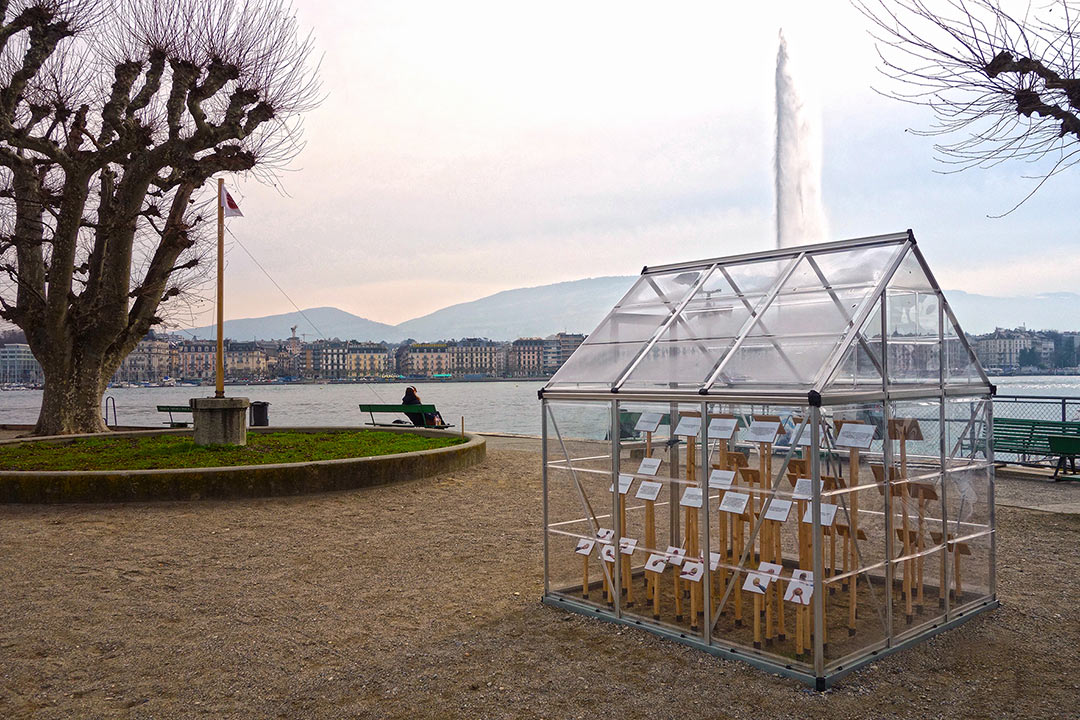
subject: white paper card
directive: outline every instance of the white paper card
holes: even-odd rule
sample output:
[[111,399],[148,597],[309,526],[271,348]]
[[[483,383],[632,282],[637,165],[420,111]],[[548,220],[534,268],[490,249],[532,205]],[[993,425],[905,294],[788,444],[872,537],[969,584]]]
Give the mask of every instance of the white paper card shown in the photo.
[[876,428],[874,425],[847,422],[843,425],[835,440],[837,446],[861,449],[869,448],[875,434]]
[[597,537],[601,542],[608,543],[612,541],[614,537],[614,531],[610,529],[600,528],[597,533]]
[[716,440],[729,440],[733,435],[737,425],[736,419],[732,418],[712,418],[708,426],[708,438]]
[[646,570],[658,573],[663,572],[666,567],[666,556],[659,554],[651,554],[648,559],[645,565]]
[[786,522],[789,516],[792,502],[787,500],[780,500],[774,498],[769,505],[764,515],[765,520],[781,522]]
[[732,486],[734,479],[734,471],[714,469],[710,474],[708,484],[710,489],[726,489]]
[[793,581],[813,585],[813,572],[808,570],[797,569],[793,571],[792,578]]
[[[812,500],[812,478],[798,478],[793,493],[793,498],[801,500]],[[819,489],[823,489],[823,481],[819,481]]]
[[714,552],[710,552],[710,571],[716,571],[720,562],[722,558],[721,554]]
[[655,476],[659,468],[662,461],[660,458],[644,458],[641,462],[638,469],[638,474],[653,476]]
[[767,562],[759,563],[758,572],[764,573],[774,577],[779,577],[783,567],[779,564]]
[[635,496],[639,499],[650,501],[656,501],[662,487],[662,483],[653,481],[642,481]]
[[680,578],[686,580],[694,582],[700,582],[704,576],[704,563],[697,561],[687,561],[683,563]]
[[609,563],[614,563],[616,559],[616,553],[613,545],[604,545],[601,549],[600,555],[603,560]]
[[624,555],[632,555],[635,551],[638,540],[635,538],[630,538],[624,537],[620,539],[620,552]]
[[747,577],[743,586],[743,590],[760,594],[765,594],[767,588],[773,577],[765,573],[751,572]]
[[776,421],[753,421],[749,427],[744,440],[757,443],[770,443],[774,441],[779,430],[780,423]]
[[[833,504],[820,503],[821,519],[821,525],[824,527],[832,527],[835,518],[838,506]],[[808,505],[801,520],[805,523],[812,524],[813,520],[813,510],[812,505]]]
[[695,487],[687,487],[684,491],[680,501],[680,505],[687,507],[699,508],[702,507],[702,492],[701,488]]
[[[634,479],[633,475],[621,474],[619,476],[619,494],[624,495],[628,493],[633,483]],[[609,489],[609,493],[615,489],[613,485]]]
[[668,546],[667,550],[668,560],[670,563],[677,566],[681,565],[685,556],[685,550],[681,548],[673,546]]
[[[808,426],[803,428],[802,432],[798,439],[797,446],[804,447],[809,447],[812,443],[810,428]],[[795,426],[790,432],[787,439],[789,445],[795,438],[795,436],[798,431],[798,426]]]
[[699,434],[701,426],[701,421],[700,417],[683,416],[680,420],[674,434],[677,436],[695,437]]
[[659,426],[662,419],[662,414],[657,412],[650,412],[646,413],[642,413],[635,426],[635,430],[641,432],[655,432]]
[[725,495],[720,504],[719,509],[722,511],[737,514],[742,514],[745,510],[749,497],[748,495],[729,491]]
[[788,585],[784,597],[785,601],[809,606],[813,591],[813,586],[804,583],[792,581]]
[[575,553],[582,555],[589,555],[595,545],[595,541],[588,539],[579,539],[575,548]]

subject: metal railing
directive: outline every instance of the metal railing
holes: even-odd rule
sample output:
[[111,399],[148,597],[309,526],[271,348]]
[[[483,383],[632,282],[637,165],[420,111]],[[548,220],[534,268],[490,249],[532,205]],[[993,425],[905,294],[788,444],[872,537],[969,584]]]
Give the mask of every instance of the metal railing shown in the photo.
[[[1070,422],[1080,422],[1080,397],[1020,395],[996,395],[993,401],[994,418],[1025,419]],[[1023,454],[995,451],[995,460],[1000,462],[1053,467],[1056,463],[1056,457]]]

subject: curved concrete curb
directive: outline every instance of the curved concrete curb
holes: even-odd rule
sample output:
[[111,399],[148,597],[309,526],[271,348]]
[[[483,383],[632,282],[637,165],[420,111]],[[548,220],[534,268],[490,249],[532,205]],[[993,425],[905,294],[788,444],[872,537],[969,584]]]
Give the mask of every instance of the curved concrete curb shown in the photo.
[[[210,498],[247,498],[303,494],[360,488],[428,477],[482,463],[486,456],[486,441],[477,435],[466,434],[467,442],[460,445],[410,453],[298,463],[206,468],[109,471],[0,471],[0,503],[84,503],[165,500],[194,500]],[[250,432],[354,432],[371,428],[327,427],[255,428]],[[454,432],[420,429],[377,428],[390,432],[409,432],[431,437],[459,436]],[[191,434],[191,430],[154,430],[145,432],[114,433],[111,437],[169,434]],[[3,442],[62,442],[76,437],[66,436]]]

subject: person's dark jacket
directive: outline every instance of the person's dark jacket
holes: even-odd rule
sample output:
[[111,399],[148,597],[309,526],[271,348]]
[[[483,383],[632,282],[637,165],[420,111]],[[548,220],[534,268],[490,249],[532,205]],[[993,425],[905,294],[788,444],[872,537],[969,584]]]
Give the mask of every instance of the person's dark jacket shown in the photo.
[[[402,405],[418,405],[422,404],[419,398],[411,388],[407,388],[402,399]],[[414,426],[422,427],[426,425],[424,413],[405,413]]]

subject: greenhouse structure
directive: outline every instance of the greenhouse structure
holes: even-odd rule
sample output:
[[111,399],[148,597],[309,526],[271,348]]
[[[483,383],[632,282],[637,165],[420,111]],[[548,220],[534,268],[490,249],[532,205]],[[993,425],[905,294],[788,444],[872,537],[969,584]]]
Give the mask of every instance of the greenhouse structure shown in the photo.
[[993,387],[981,368],[910,231],[902,233],[645,268],[635,284],[541,391],[543,441],[544,603],[631,626],[824,688],[856,668],[957,625],[997,604],[995,584],[994,476],[991,437]]

